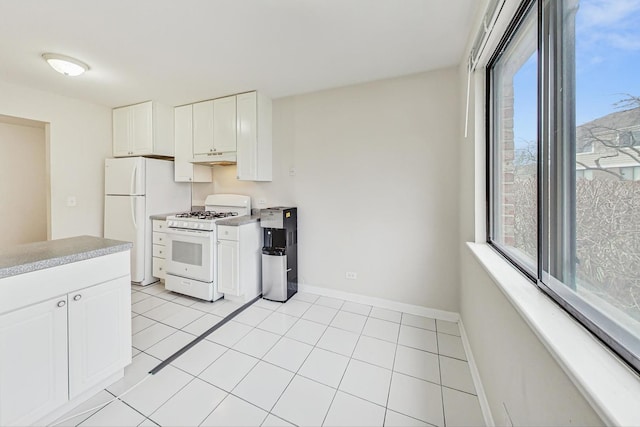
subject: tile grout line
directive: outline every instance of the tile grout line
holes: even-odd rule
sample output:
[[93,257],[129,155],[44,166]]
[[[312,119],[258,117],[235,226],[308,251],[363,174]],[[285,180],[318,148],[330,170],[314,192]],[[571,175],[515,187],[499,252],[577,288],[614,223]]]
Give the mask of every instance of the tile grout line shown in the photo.
[[[275,408],[282,397],[297,375],[299,371],[302,367],[310,355],[316,347],[314,343],[311,350],[307,355],[296,371],[287,384],[274,403],[268,413],[273,415],[288,422],[290,422],[281,416],[275,414],[271,411]],[[302,313],[298,319],[287,331],[294,327],[302,318],[302,317],[315,303],[310,303],[311,305]],[[300,342],[302,342],[289,337],[287,338]],[[271,363],[267,361],[263,361],[266,363]],[[284,333],[281,337],[285,337]],[[307,343],[303,344],[311,345]],[[320,337],[318,341],[322,338]],[[292,424],[296,425],[293,422]]]
[[398,329],[397,337],[396,346],[394,353],[394,357],[391,370],[392,371],[387,394],[387,399],[385,405],[385,410],[383,420],[383,425],[385,425],[388,409],[391,388],[393,381],[393,375],[395,371],[395,363],[399,346],[400,346],[399,342],[400,330],[401,332],[402,319],[405,313],[401,313],[401,321],[400,326]]
[[[268,364],[290,372],[290,371],[263,359],[263,357],[267,355],[282,339],[284,335],[277,334],[281,336],[280,337],[258,361],[249,371],[246,375],[242,377],[229,393],[235,397],[244,401],[262,410],[265,410],[258,406],[239,396],[233,394],[233,390],[249,375],[249,372],[253,371],[258,364],[258,363],[263,362]],[[276,406],[291,383],[296,376],[297,372],[293,374],[293,375],[274,403],[271,407],[267,412],[267,416],[264,418],[260,424],[262,425],[270,415],[274,416],[289,422],[289,421],[271,412]],[[294,327],[298,323],[302,317],[311,307],[310,305],[304,312],[300,314],[300,317],[294,316],[299,318],[288,328],[290,329]],[[272,310],[272,314],[279,310],[281,308],[279,306],[276,310]],[[262,330],[264,329],[259,329],[257,325],[251,330],[257,329]],[[240,351],[234,350],[243,354],[247,354]],[[249,354],[247,356],[256,357]],[[285,312],[280,314],[286,314]],[[266,319],[266,318],[262,320],[264,321]],[[265,332],[270,332],[269,330]],[[247,335],[250,333],[248,331]],[[238,343],[236,342],[234,345]],[[311,354],[311,352],[308,353]],[[309,357],[309,355],[306,356]],[[268,317],[271,315],[267,316]],[[288,338],[291,339],[293,338]],[[306,357],[305,360],[306,362]]]
[[203,340],[212,333],[223,326],[247,308],[260,298],[260,295],[251,301],[241,306],[225,317],[224,319],[217,323],[192,341],[180,349],[149,372],[149,373],[154,375],[161,370],[167,365],[191,348]]
[[[377,317],[370,315],[373,311],[374,306],[369,306],[368,313],[365,315],[360,312],[355,313],[351,311],[347,310],[343,310],[345,303],[344,300],[338,309],[334,307],[321,304],[317,302],[321,297],[320,295],[312,304],[305,300],[300,300],[298,301],[306,302],[311,305],[298,316],[293,316],[288,313],[279,311],[280,308],[272,309],[264,307],[256,306],[260,308],[271,312],[260,322],[256,326],[248,325],[241,322],[237,322],[247,326],[251,326],[251,330],[247,334],[256,329],[267,332],[274,333],[273,332],[259,328],[260,324],[263,322],[274,313],[277,313],[297,318],[295,322],[289,327],[285,330],[283,334],[278,333],[279,337],[277,341],[271,346],[267,350],[258,360],[270,365],[283,369],[289,372],[293,372],[292,378],[269,411],[267,411],[267,418],[269,414],[271,414],[279,418],[283,418],[271,412],[280,400],[282,396],[293,380],[297,374],[301,376],[301,377],[309,380],[315,383],[326,386],[326,384],[321,383],[313,379],[305,377],[299,373],[301,368],[307,360],[309,356],[314,349],[319,348],[317,345],[327,332],[328,328],[331,327],[335,328],[339,330],[354,333],[354,330],[345,329],[338,326],[332,325],[332,323],[342,310],[343,312],[365,317],[367,320],[364,321],[366,326],[366,321],[370,318],[386,321],[390,321],[386,319],[380,319]],[[302,319],[304,315],[314,305],[327,308],[335,309],[336,313],[332,317],[328,324],[323,323],[308,319],[303,319],[326,327],[323,333],[313,346],[305,358],[295,372],[294,372],[270,362],[263,359],[279,342],[281,342],[283,337]],[[355,350],[363,335],[372,339],[384,342],[391,342],[377,337],[372,337],[363,334],[364,324],[358,335],[358,339],[349,357],[349,362],[346,368],[336,389],[331,402],[328,408],[323,421],[324,422],[332,405],[339,390],[339,387],[342,382],[348,368],[348,367],[354,359],[372,366],[388,370],[384,367],[366,361],[362,361],[353,357]],[[452,359],[459,360],[468,363],[467,361],[453,357],[439,354],[439,343],[437,339],[438,330],[437,325],[435,332],[428,328],[423,328],[418,326],[403,324],[406,326],[410,326],[425,330],[428,330],[436,333],[436,339],[438,362],[438,366],[440,378],[440,383],[442,382],[442,375],[439,362],[440,362],[439,357],[449,357]],[[390,370],[392,375],[392,377],[395,372],[395,362],[397,357],[397,353],[399,346],[399,335],[402,324],[402,317],[404,316],[404,312],[399,312],[401,316],[401,319],[399,323],[391,321],[391,323],[395,323],[400,326],[398,326],[398,331],[396,341],[394,344],[395,346],[394,359]],[[217,388],[220,388],[212,384],[207,382],[198,376],[212,365],[218,358],[222,356],[222,353],[219,357],[214,360],[205,368],[196,375],[194,377],[191,373],[184,371],[183,372],[187,373],[193,377],[185,387],[190,383],[196,378],[198,378],[202,381],[212,385]],[[186,325],[182,328],[178,329],[170,325],[165,325],[175,329],[186,333],[189,333],[185,331],[184,332],[183,328],[203,317],[204,315],[209,314],[215,314],[210,312],[202,310],[197,311],[203,312],[203,316],[201,316]],[[442,395],[442,387],[446,387],[450,389],[458,391],[473,396],[477,396],[470,393],[456,389],[452,387],[444,386],[442,384],[437,384],[441,386],[441,397]],[[351,394],[352,393],[344,392],[347,394],[363,400],[368,402],[377,406],[381,406],[374,402],[372,402],[359,396]],[[257,408],[263,409],[236,395],[231,392],[227,393],[233,395],[233,396],[242,400],[248,403]],[[309,343],[304,342],[292,337],[286,337],[294,341],[308,345]],[[419,348],[415,348],[410,346],[405,346],[422,352],[431,353]],[[421,378],[415,377],[411,375],[403,374],[416,379],[423,381],[430,382]],[[226,348],[223,354],[227,353],[233,347],[227,347],[224,345],[221,346]],[[344,356],[343,354],[335,352],[331,350],[321,349],[338,355]],[[390,393],[391,381],[387,395],[387,405],[389,400]],[[388,406],[385,405],[385,421],[386,419],[386,415],[388,410]],[[150,346],[152,347],[169,337],[167,337]],[[450,334],[442,332],[444,334],[454,336],[460,336],[454,334]],[[417,419],[405,414],[401,414],[417,420]],[[162,323],[150,318],[149,319],[155,322]],[[237,383],[239,384],[246,376],[246,375]],[[138,315],[142,315],[147,318],[143,313],[138,313]],[[249,372],[253,371],[256,367],[254,366]],[[237,341],[239,342],[246,334]],[[176,394],[184,388],[183,386]],[[150,418],[145,416],[145,418],[149,418],[152,422],[153,420]],[[217,342],[213,341],[213,343],[218,344]],[[175,332],[170,335],[168,336],[174,335]],[[179,368],[176,368],[181,371],[183,371]],[[234,351],[240,351],[235,349],[234,349]],[[188,307],[187,305],[182,307]],[[248,354],[242,352],[239,353]],[[256,356],[250,355],[248,355],[254,357]],[[233,344],[234,346],[237,342]],[[264,421],[266,420],[266,416]]]
[[441,407],[444,426],[446,427],[447,423],[444,399],[444,395],[442,381],[442,372],[440,360],[441,355],[440,354],[440,345],[438,337],[437,326],[437,321],[436,323],[436,346],[438,354],[437,353],[437,358],[439,375],[440,383]]
[[[324,424],[334,402],[336,397],[339,390],[339,387],[349,366],[351,362],[351,358],[360,339],[361,335],[360,334],[352,351],[351,352],[351,356],[349,356],[349,360],[341,377],[340,381],[336,387],[335,391],[323,418],[321,425],[325,425]],[[319,342],[327,331],[331,323],[339,313],[340,309],[338,310],[331,320],[325,331],[318,341]],[[342,304],[340,307],[344,306],[344,300]]]

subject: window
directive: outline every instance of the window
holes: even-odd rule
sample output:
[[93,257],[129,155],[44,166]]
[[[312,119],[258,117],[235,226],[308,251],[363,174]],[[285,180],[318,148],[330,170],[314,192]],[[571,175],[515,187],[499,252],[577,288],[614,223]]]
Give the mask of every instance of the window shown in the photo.
[[618,142],[620,147],[629,147],[640,146],[640,130],[623,130],[618,132]]
[[631,2],[614,9],[597,0],[528,0],[522,4],[487,67],[488,191],[488,242],[536,282],[539,287],[640,372],[640,181],[640,83],[634,71],[640,66],[640,50],[637,43],[640,38],[640,4]]
[[492,136],[492,140],[490,168],[494,191],[491,198],[492,225],[490,238],[499,249],[517,262],[518,266],[529,274],[535,274],[537,259],[537,136],[537,12],[535,8],[530,7],[517,23],[517,28],[492,68],[490,85],[493,89],[491,108],[493,120],[489,128]]

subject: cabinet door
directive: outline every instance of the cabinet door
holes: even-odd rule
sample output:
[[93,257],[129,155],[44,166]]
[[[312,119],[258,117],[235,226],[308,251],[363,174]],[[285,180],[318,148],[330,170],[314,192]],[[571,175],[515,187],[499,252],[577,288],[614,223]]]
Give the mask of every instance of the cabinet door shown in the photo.
[[213,151],[213,141],[214,137],[213,128],[213,118],[214,112],[213,105],[213,101],[206,101],[193,104],[193,151],[194,155],[203,154],[207,154]]
[[256,180],[257,176],[257,105],[256,92],[237,95],[237,165],[238,179],[243,180]]
[[174,163],[174,180],[177,182],[190,182],[193,178],[193,164],[189,162],[193,159],[193,154],[192,105],[187,105],[174,108],[174,150],[175,154]]
[[151,101],[131,106],[132,114],[132,136],[131,151],[136,155],[153,154],[153,106]]
[[214,136],[213,134],[214,151],[219,152],[236,152],[236,134],[237,130],[236,115],[236,95],[213,100],[214,108],[213,117],[214,119],[213,126]]
[[131,361],[130,285],[127,276],[69,294],[69,395],[72,399],[96,384],[112,375]]
[[0,316],[0,425],[29,425],[68,401],[67,364],[67,297],[63,296]]
[[218,282],[217,284],[219,292],[236,296],[240,296],[239,281],[239,245],[237,241],[224,240],[220,240],[218,244],[218,272],[217,276]]
[[131,147],[130,148],[131,130],[131,112],[129,107],[123,107],[121,108],[117,108],[112,110],[113,132],[113,157],[120,157],[130,155]]

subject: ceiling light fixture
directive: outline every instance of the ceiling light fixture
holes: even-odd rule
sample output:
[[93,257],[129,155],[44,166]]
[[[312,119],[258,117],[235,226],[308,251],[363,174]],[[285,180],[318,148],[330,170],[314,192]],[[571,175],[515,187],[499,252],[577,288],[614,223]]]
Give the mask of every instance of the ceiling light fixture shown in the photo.
[[89,69],[88,65],[74,58],[68,56],[52,53],[42,53],[42,58],[46,60],[51,67],[58,72],[67,76],[79,76]]

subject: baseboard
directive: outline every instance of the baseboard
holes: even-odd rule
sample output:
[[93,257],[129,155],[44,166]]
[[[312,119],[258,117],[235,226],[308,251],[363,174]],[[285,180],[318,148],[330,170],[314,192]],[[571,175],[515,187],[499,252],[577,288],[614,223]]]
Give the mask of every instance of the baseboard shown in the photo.
[[442,310],[434,309],[416,305],[410,304],[369,296],[341,291],[323,287],[304,284],[298,284],[298,290],[302,292],[307,292],[324,296],[336,298],[358,303],[370,305],[381,308],[398,311],[431,318],[453,322],[459,322],[459,313]]
[[486,426],[493,427],[495,424],[489,405],[482,383],[477,366],[475,362],[469,341],[461,318],[459,319],[458,324],[460,330],[462,342],[464,347],[471,374],[479,401],[484,420]]

